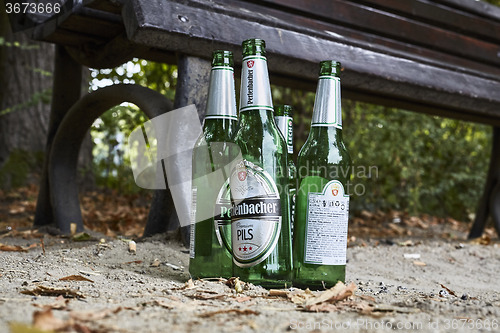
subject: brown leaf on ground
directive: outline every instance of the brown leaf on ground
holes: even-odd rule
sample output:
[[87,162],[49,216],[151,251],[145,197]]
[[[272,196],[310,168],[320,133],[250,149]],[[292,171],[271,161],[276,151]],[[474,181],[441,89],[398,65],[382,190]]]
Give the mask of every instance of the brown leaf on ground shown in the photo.
[[192,279],[190,279],[181,287],[173,289],[176,290],[187,290],[197,288],[194,283]]
[[344,300],[353,295],[356,288],[355,284],[351,282],[347,287],[343,282],[339,281],[335,286],[329,289],[322,292],[319,296],[312,298],[308,299],[305,303],[306,308],[310,307],[313,305],[326,302],[330,303],[334,303],[338,301]]
[[50,304],[43,304],[45,305],[39,304],[34,304],[35,307],[37,307],[47,310],[45,309],[60,310],[64,310],[66,309],[68,304],[71,301],[68,299],[66,299],[61,295],[56,298],[55,302],[54,302]]
[[79,275],[71,275],[58,279],[61,281],[84,281],[93,283],[95,282],[83,276]]
[[47,331],[55,331],[62,330],[68,327],[68,323],[60,319],[54,317],[51,308],[45,310],[39,311],[35,311],[33,314],[33,326],[39,329]]
[[491,244],[491,238],[487,235],[483,235],[479,238],[476,238],[469,241],[470,244],[487,245]]
[[189,297],[196,299],[205,300],[222,299],[226,297],[228,295],[220,294],[215,294],[208,295],[201,293],[197,293],[193,295],[186,295]]
[[77,311],[79,312],[74,311],[69,314],[71,318],[75,320],[87,322],[91,322],[106,318],[123,310],[123,308],[122,307],[118,307],[113,309],[108,309],[93,311]]
[[37,247],[37,244],[35,243],[30,245],[26,247],[24,247],[16,245],[7,245],[0,243],[0,251],[17,252],[28,252],[28,250],[33,248]]
[[232,277],[226,281],[225,284],[231,288],[234,288],[237,293],[241,293],[247,287],[245,282],[241,281],[240,281],[238,277]]
[[305,304],[307,300],[314,297],[314,295],[309,289],[303,290],[299,289],[295,289],[295,290],[289,292],[287,296],[289,300],[293,302],[295,304],[301,305]]
[[75,290],[64,288],[57,288],[47,287],[40,285],[35,288],[30,290],[24,290],[20,292],[23,294],[35,296],[62,296],[66,298],[85,298],[85,296],[79,292]]
[[260,313],[259,312],[249,309],[224,309],[222,310],[207,312],[199,315],[199,317],[204,318],[208,318],[214,316],[218,314],[231,313],[235,313],[241,315],[257,315]]
[[160,306],[167,309],[171,309],[175,308],[175,304],[173,303],[169,303],[159,300],[154,300],[153,302],[153,306],[154,305]]
[[141,260],[137,260],[133,261],[126,262],[123,264],[140,264],[144,262]]
[[18,252],[27,252],[27,250],[20,246],[14,245],[5,245],[0,243],[0,251]]
[[235,299],[238,303],[242,303],[248,301],[252,299],[253,298],[249,296],[245,296],[243,297],[236,297]]

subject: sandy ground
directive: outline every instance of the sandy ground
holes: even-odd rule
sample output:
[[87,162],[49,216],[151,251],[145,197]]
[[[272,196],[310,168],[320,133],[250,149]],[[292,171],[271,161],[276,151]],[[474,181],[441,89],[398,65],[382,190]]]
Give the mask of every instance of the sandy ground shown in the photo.
[[[293,302],[292,291],[286,291],[280,296],[270,296],[268,291],[260,287],[249,285],[240,293],[222,281],[196,281],[188,285],[188,250],[178,242],[163,235],[137,243],[136,254],[129,252],[127,240],[111,239],[101,242],[99,234],[89,241],[79,242],[59,237],[43,236],[43,249],[39,238],[25,239],[18,235],[0,239],[0,243],[22,246],[28,252],[0,252],[0,332],[27,332],[34,326],[80,332],[276,332],[299,331],[330,332],[334,331],[361,332],[419,331],[424,332],[472,332],[483,331],[500,332],[500,247],[497,241],[486,245],[438,239],[418,241],[406,238],[377,241],[371,240],[351,242],[349,247],[346,283],[352,282],[357,286],[354,295],[347,299],[324,307],[324,312],[308,312],[303,304]],[[91,281],[68,281],[59,279],[76,274]],[[42,287],[56,294],[52,296],[43,296]],[[65,293],[68,298],[56,297]],[[31,291],[38,295],[26,295]]]

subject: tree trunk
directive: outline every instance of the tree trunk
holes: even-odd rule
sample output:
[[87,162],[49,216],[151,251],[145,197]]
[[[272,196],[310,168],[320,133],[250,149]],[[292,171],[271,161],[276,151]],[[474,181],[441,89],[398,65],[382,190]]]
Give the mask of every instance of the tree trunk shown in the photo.
[[[46,146],[52,88],[52,75],[54,67],[54,44],[32,41],[25,33],[19,32],[15,34],[12,33],[6,13],[2,10],[0,14],[0,38],[0,62],[0,187],[7,188],[23,185],[32,181],[31,176],[40,174],[42,170],[43,156]],[[81,163],[81,170],[91,170],[92,156],[92,145],[89,135],[83,144],[80,157]],[[89,73],[87,68],[83,76],[86,86],[82,84],[82,88],[88,91],[88,85]],[[86,174],[85,183],[94,180]],[[0,8],[4,8],[4,1],[0,0]]]

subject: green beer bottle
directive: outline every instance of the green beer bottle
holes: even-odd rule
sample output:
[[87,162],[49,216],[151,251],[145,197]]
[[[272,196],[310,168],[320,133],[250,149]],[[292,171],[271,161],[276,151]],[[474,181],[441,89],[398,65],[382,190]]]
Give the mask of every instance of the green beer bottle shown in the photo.
[[293,161],[293,107],[289,105],[276,105],[274,108],[275,114],[274,118],[277,126],[284,138],[287,145],[288,157],[288,177],[289,181],[288,186],[288,191],[290,203],[290,214],[292,238],[293,240],[293,233],[295,210],[296,181],[296,167]]
[[287,173],[287,147],[276,125],[274,119],[264,40],[251,39],[243,42],[243,52],[242,75],[240,95],[240,119],[234,141],[241,149],[242,158],[231,171],[230,184],[233,204],[231,228],[232,232],[233,266],[233,275],[249,282],[269,288],[283,288],[291,285],[292,262],[291,255],[291,237],[289,213],[289,198],[286,192],[288,182]]
[[298,174],[297,209],[294,234],[294,286],[305,288],[317,289],[328,288],[345,279],[345,273],[349,204],[349,198],[346,190],[351,170],[351,160],[342,138],[340,83],[339,75],[341,66],[339,62],[331,61],[322,61],[320,65],[320,71],[314,106],[310,133],[304,145],[299,153],[297,167]]
[[224,171],[224,167],[230,163],[232,139],[237,126],[236,103],[234,79],[233,58],[232,51],[213,51],[213,56],[206,112],[203,128],[203,132],[195,144],[193,151],[192,210],[189,271],[193,278],[214,277],[231,277],[232,273],[230,209],[231,205],[228,174]]

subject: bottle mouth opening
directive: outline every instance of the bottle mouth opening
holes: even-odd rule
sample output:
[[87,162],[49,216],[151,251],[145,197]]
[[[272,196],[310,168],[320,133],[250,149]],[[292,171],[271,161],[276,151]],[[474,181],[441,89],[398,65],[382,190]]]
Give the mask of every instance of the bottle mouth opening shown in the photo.
[[331,60],[327,60],[325,61],[321,61],[320,64],[320,68],[319,75],[332,75],[339,76],[341,71],[342,71],[341,63],[337,61]]
[[231,51],[223,50],[214,50],[212,54],[212,66],[227,66],[234,67],[233,53]]
[[290,105],[285,104],[283,105],[278,105],[274,106],[275,115],[278,116],[292,116],[293,114],[293,107]]
[[265,49],[266,45],[264,40],[256,38],[252,38],[254,39],[248,39],[242,42],[243,51],[243,55],[245,56],[250,55],[261,55],[265,56],[266,52]]

